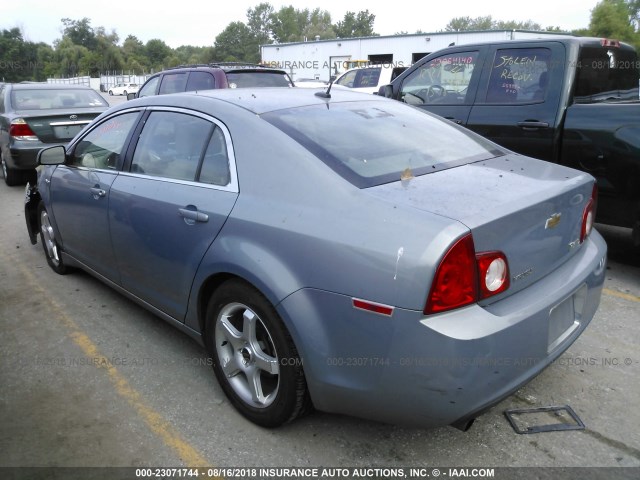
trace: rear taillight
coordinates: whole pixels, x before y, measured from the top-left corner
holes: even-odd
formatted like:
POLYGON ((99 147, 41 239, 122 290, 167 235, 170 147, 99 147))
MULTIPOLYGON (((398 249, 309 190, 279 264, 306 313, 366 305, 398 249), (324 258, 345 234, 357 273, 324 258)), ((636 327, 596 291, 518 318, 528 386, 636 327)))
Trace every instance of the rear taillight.
POLYGON ((425 315, 442 312, 462 307, 503 292, 509 287, 509 270, 506 256, 501 252, 481 252, 476 254, 472 235, 468 234, 456 242, 446 253, 436 271, 430 293, 424 311, 425 315))
POLYGON ((24 119, 19 118, 11 122, 9 130, 9 135, 17 140, 37 141, 38 139, 35 134, 24 119))
POLYGON ((592 231, 595 218, 596 209, 597 201, 597 186, 598 185, 594 184, 592 196, 587 203, 584 209, 582 217, 582 221, 580 237, 580 243, 583 243, 584 241, 592 231))
POLYGON ((483 299, 495 295, 504 291, 509 287, 509 273, 508 264, 505 255, 501 252, 487 252, 478 254, 476 256, 479 273, 480 287, 480 298, 483 299))

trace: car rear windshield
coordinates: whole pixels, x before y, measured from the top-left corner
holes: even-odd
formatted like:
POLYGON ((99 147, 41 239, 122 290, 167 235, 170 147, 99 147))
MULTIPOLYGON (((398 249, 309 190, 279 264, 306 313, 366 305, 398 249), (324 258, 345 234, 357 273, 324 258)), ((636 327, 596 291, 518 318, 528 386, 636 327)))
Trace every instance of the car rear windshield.
POLYGON ((36 110, 57 109, 80 108, 103 107, 109 107, 108 103, 95 91, 88 89, 37 89, 14 89, 11 93, 11 100, 12 104, 16 110, 36 110))
POLYGON ((581 52, 578 64, 574 98, 576 103, 588 103, 608 101, 639 100, 640 61, 637 54, 634 50, 615 47, 584 47, 581 52))
POLYGON ((227 78, 230 88, 266 87, 288 87, 292 86, 290 81, 287 75, 283 73, 277 72, 250 71, 227 72, 227 78))
POLYGON ((438 117, 395 101, 378 102, 331 103, 270 112, 261 116, 301 144, 343 177, 359 188, 364 188, 422 175, 504 154, 500 147, 466 130, 438 117))

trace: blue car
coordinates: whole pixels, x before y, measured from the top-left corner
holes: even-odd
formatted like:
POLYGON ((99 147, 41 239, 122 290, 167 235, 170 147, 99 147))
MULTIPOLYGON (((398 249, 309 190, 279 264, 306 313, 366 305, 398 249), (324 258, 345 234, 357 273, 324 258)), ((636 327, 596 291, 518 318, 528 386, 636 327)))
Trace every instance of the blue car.
POLYGON ((586 173, 515 154, 455 124, 396 101, 356 92, 301 89, 230 89, 146 97, 109 109, 66 145, 41 150, 37 185, 27 186, 25 216, 33 245, 39 235, 49 266, 60 275, 80 267, 198 340, 213 358, 215 376, 233 405, 249 420, 266 427, 276 427, 314 409, 392 423, 428 427, 452 425, 466 430, 478 415, 535 377, 574 342, 592 320, 599 304, 606 265, 606 243, 592 227, 597 198, 593 177, 586 173))

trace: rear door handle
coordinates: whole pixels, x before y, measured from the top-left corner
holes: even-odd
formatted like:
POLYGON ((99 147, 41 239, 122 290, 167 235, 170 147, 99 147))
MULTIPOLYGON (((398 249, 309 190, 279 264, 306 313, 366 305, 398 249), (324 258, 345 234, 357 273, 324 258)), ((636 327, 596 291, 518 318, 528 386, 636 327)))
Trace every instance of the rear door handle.
POLYGON ((204 222, 202 223, 208 222, 209 216, 206 214, 193 209, 185 208, 179 208, 179 214, 184 218, 186 223, 192 224, 195 222, 204 222))
POLYGON ((517 126, 525 130, 536 130, 542 128, 548 128, 550 123, 533 120, 528 120, 526 121, 519 122, 518 121, 517 126))

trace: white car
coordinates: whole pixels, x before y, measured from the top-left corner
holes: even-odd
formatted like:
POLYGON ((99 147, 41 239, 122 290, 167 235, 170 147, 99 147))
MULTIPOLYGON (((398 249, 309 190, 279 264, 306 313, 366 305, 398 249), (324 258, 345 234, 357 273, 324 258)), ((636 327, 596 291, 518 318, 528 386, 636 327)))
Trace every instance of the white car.
POLYGON ((389 83, 408 67, 397 66, 385 64, 354 68, 347 70, 335 79, 334 84, 352 89, 355 91, 377 94, 380 87, 389 83))
POLYGON ((128 93, 135 93, 140 89, 139 85, 134 83, 121 83, 111 87, 108 91, 109 95, 122 95, 127 96, 128 93))

